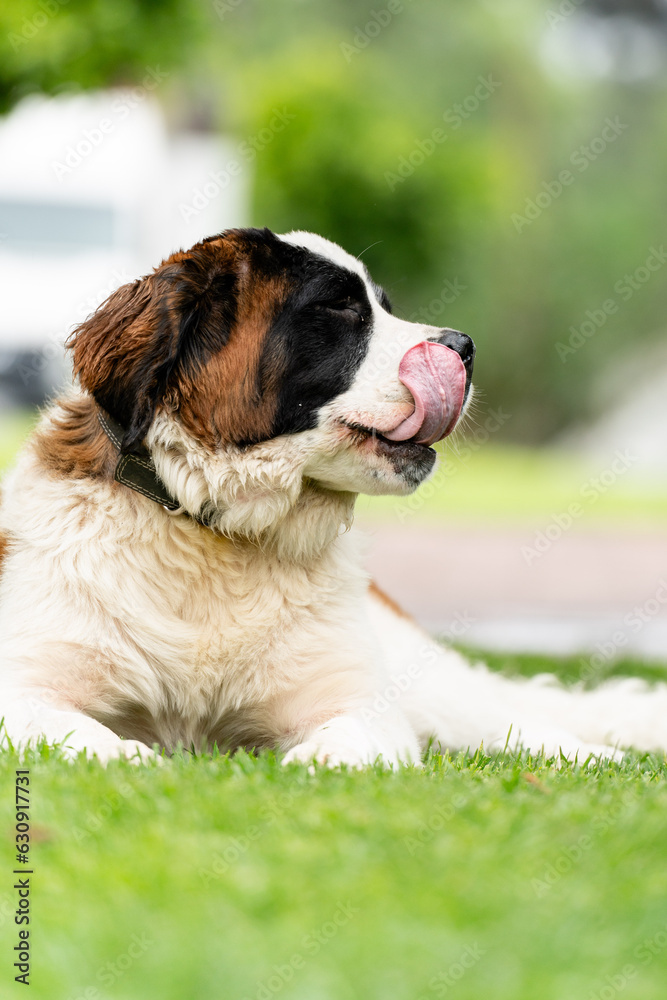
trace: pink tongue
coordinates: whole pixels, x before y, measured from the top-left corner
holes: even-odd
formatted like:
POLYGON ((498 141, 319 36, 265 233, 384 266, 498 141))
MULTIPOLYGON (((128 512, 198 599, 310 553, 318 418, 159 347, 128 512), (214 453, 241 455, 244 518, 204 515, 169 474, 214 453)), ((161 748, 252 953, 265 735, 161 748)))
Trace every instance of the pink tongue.
POLYGON ((415 404, 414 412, 391 432, 383 432, 385 437, 394 441, 403 441, 415 437, 418 443, 431 445, 445 437, 453 430, 463 407, 466 383, 466 370, 458 353, 442 344, 424 341, 407 351, 399 365, 399 379, 412 394, 415 404))

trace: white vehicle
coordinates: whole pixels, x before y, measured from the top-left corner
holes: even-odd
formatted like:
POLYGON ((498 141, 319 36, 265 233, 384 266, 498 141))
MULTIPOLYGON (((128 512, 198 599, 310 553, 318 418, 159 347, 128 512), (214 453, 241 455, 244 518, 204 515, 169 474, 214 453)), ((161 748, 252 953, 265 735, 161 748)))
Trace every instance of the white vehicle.
POLYGON ((205 133, 169 133, 162 110, 151 90, 159 85, 159 71, 148 73, 141 88, 52 97, 34 96, 24 99, 10 114, 0 119, 0 402, 39 403, 69 375, 62 344, 73 326, 84 318, 116 287, 150 270, 165 255, 224 228, 247 224, 248 163, 231 142, 205 133))

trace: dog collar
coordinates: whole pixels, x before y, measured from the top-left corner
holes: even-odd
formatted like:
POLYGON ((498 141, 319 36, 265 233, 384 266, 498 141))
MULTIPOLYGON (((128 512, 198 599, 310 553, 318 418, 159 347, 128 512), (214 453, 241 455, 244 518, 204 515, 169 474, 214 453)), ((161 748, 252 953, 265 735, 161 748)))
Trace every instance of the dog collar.
POLYGON ((122 443, 126 430, 106 412, 98 407, 98 416, 99 422, 107 437, 119 452, 114 474, 114 480, 134 490, 171 511, 179 510, 181 506, 171 494, 158 475, 148 450, 140 444, 136 452, 123 452, 122 443))

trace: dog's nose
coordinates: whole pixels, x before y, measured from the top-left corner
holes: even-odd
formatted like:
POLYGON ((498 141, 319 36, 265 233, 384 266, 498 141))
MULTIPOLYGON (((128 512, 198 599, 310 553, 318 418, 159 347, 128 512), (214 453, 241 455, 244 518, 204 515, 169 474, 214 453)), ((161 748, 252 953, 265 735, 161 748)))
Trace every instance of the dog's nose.
POLYGON ((437 342, 455 351, 460 356, 469 377, 472 375, 476 350, 473 340, 468 336, 458 331, 447 328, 440 331, 440 336, 436 338, 431 338, 437 342))

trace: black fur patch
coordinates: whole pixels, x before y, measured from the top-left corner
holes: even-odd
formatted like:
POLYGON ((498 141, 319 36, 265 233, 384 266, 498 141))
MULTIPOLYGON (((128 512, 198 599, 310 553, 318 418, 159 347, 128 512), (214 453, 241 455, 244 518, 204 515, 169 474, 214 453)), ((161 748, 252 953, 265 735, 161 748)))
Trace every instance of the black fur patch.
POLYGON ((304 248, 282 243, 284 250, 283 262, 295 287, 269 331, 260 367, 260 384, 265 380, 275 364, 280 363, 284 371, 273 428, 273 436, 307 430, 316 426, 318 409, 348 389, 367 353, 373 326, 372 311, 364 281, 355 273, 304 248))

